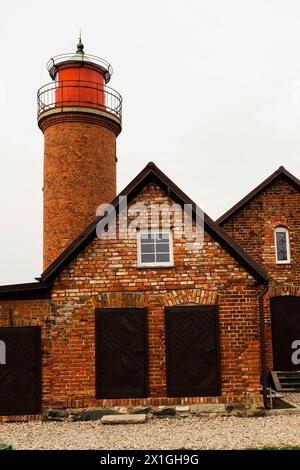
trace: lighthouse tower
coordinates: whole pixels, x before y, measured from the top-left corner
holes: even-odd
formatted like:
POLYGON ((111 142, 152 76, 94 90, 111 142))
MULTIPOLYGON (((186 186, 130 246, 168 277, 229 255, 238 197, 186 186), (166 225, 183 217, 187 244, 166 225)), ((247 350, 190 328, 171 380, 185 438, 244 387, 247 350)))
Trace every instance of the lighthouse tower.
POLYGON ((80 38, 76 53, 64 54, 51 58, 46 66, 53 81, 38 90, 38 124, 44 135, 44 269, 71 243, 96 215, 96 210, 99 204, 110 202, 116 196, 116 138, 121 130, 122 99, 118 92, 107 86, 112 74, 112 67, 103 59, 85 53, 83 45, 80 38))

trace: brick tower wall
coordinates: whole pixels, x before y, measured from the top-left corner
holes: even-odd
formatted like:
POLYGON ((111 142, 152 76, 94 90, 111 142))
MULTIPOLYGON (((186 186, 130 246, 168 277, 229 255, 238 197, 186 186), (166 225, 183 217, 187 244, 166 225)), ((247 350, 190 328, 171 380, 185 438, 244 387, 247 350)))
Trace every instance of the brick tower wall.
POLYGON ((113 124, 103 118, 82 113, 63 113, 47 117, 41 126, 44 133, 44 266, 45 269, 74 239, 94 218, 99 204, 109 202, 116 196, 116 137, 118 130, 113 124))

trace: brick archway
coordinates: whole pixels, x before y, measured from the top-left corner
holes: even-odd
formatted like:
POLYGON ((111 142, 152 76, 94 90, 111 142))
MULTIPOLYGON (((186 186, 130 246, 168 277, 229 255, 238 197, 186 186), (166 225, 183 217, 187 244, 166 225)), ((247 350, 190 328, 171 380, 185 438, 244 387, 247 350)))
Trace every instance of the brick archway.
POLYGON ((140 293, 120 292, 104 292, 92 297, 92 303, 95 308, 115 308, 138 307, 145 307, 146 300, 146 296, 140 293))
POLYGON ((182 290, 173 290, 164 295, 163 300, 163 305, 166 307, 171 307, 177 305, 189 304, 204 305, 215 305, 219 303, 219 299, 220 295, 215 291, 200 289, 186 289, 182 290))
MULTIPOLYGON (((177 305, 185 305, 189 304, 200 305, 215 305, 219 303, 220 298, 220 294, 216 291, 200 289, 183 289, 181 290, 173 290, 161 296, 157 296, 158 303, 165 307, 169 307, 177 305)), ((94 308, 115 308, 138 307, 143 307, 147 306, 147 295, 140 293, 116 292, 105 292, 91 298, 94 308)))
POLYGON ((270 286, 269 290, 268 291, 268 295, 269 299, 273 297, 280 296, 295 296, 300 297, 300 286, 289 285, 287 284, 285 285, 278 285, 270 286))

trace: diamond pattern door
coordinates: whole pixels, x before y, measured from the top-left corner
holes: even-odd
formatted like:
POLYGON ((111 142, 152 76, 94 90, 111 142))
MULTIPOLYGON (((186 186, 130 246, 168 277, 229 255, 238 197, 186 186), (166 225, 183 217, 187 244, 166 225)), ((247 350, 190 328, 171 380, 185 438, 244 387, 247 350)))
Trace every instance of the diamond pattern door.
POLYGON ((300 370, 300 298, 293 296, 281 296, 271 298, 271 318, 272 334, 273 356, 273 368, 277 371, 287 371, 300 370))
POLYGON ((40 327, 0 327, 0 415, 13 415, 38 414, 41 410, 41 348, 40 327))
POLYGON ((109 309, 96 309, 96 394, 97 398, 126 398, 143 397, 147 396, 147 334, 146 309, 140 308, 127 308, 121 309, 115 308, 109 309))
POLYGON ((219 332, 217 311, 217 307, 213 306, 198 306, 194 307, 175 307, 166 309, 166 335, 167 357, 167 386, 168 396, 212 396, 220 394, 219 340, 219 332))

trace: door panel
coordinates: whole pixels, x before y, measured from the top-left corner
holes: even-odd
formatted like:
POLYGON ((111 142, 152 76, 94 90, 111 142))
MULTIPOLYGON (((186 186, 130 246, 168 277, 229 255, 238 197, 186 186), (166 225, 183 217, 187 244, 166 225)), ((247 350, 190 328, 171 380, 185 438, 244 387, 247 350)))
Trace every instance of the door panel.
POLYGON ((12 415, 37 414, 41 412, 41 335, 39 327, 2 327, 0 331, 1 354, 0 361, 0 415, 12 415))
POLYGON ((146 309, 140 308, 130 308, 116 309, 96 309, 96 394, 98 398, 121 398, 126 397, 130 398, 147 396, 147 322, 146 309))
POLYGON ((272 341, 273 345, 273 364, 274 370, 279 371, 300 370, 300 353, 296 352, 300 350, 300 298, 292 296, 279 296, 270 299, 271 307, 272 341))
POLYGON ((168 396, 211 396, 220 394, 219 340, 219 332, 217 311, 217 307, 213 306, 198 306, 194 307, 175 307, 166 309, 166 334, 167 356, 167 380, 168 396))

